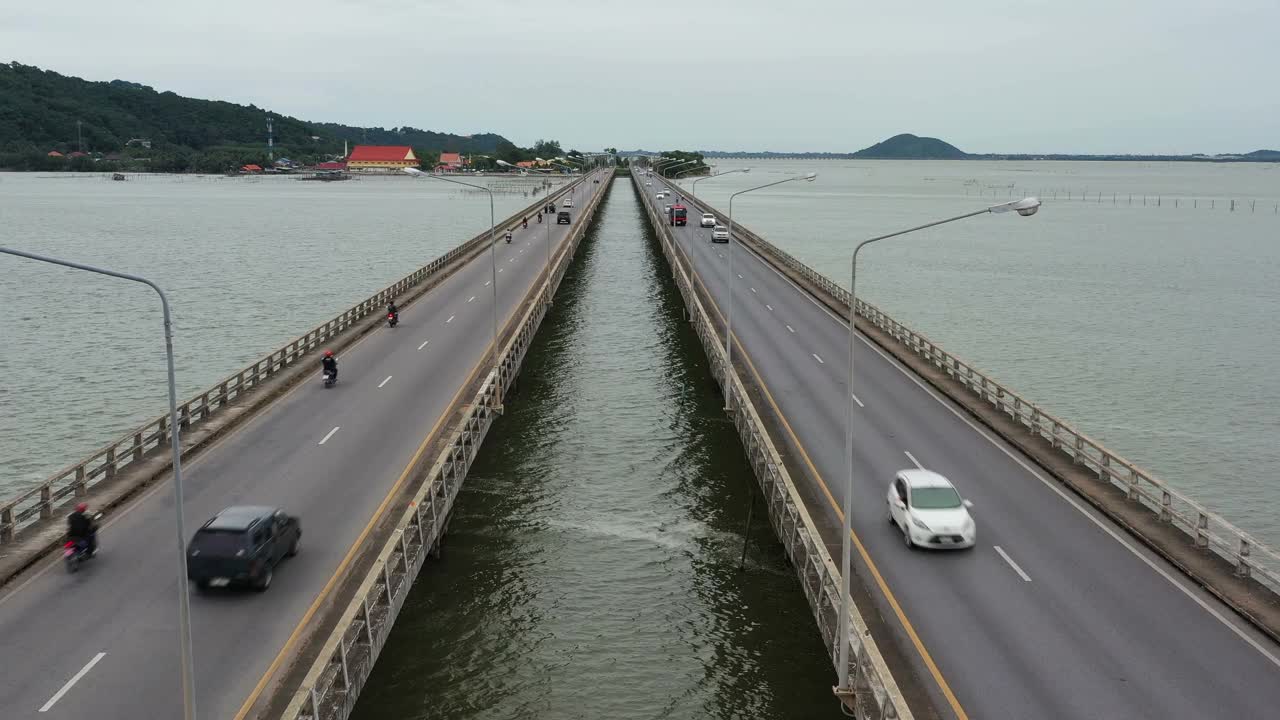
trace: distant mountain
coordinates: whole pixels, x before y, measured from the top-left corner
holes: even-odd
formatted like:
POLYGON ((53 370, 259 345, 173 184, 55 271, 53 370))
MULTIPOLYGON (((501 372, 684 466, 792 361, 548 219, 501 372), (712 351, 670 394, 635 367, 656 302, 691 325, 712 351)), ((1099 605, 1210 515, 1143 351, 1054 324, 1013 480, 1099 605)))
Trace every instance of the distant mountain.
POLYGON ((936 138, 920 137, 910 134, 900 134, 852 154, 852 158, 865 159, 965 159, 968 155, 952 145, 936 138))
POLYGON ((265 157, 267 116, 271 116, 277 155, 308 156, 341 153, 344 140, 354 143, 410 145, 421 151, 493 152, 506 139, 493 133, 465 136, 406 127, 387 129, 308 122, 251 105, 189 98, 127 81, 94 82, 12 62, 0 66, 0 152, 45 154, 54 149, 66 153, 81 148, 88 152, 112 153, 124 150, 131 139, 145 140, 152 153, 207 153, 216 148, 261 148, 265 157))
POLYGON ((1243 157, 1255 160, 1274 161, 1280 161, 1280 151, 1274 150, 1261 149, 1245 154, 1243 157))

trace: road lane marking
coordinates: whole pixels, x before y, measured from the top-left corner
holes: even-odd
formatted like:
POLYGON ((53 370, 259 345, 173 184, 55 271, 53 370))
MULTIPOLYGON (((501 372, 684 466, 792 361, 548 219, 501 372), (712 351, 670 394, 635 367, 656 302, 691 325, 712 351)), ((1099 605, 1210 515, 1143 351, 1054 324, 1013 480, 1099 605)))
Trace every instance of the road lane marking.
POLYGON ((766 308, 771 312, 773 311, 772 305, 766 304, 766 308))
MULTIPOLYGON (((968 716, 911 622, 857 533, 850 528, 850 537, 859 555, 871 573, 879 589, 906 633, 912 645, 958 720, 970 720, 968 716)), ((742 357, 761 388, 765 398, 791 439, 812 476, 817 480, 837 518, 843 523, 844 515, 840 505, 836 500, 827 483, 776 402, 768 386, 752 360, 748 351, 739 343, 742 357)), ((723 324, 724 315, 690 259, 686 254, 685 259, 694 277, 706 293, 716 314, 723 324)), ((733 338, 737 343, 736 334, 733 338)))
POLYGON ((456 315, 452 315, 446 320, 446 324, 450 323, 455 319, 456 315))
POLYGON ((812 356, 821 364, 825 364, 821 357, 816 354, 817 353, 812 353, 812 356))
POLYGON ((43 713, 47 712, 57 702, 84 676, 107 654, 104 652, 99 652, 56 693, 37 711, 43 713))
POLYGON ((475 300, 476 298, 476 296, 472 296, 466 301, 469 303, 475 300))
POLYGON ((993 546, 996 551, 1014 570, 1025 582, 1031 582, 1031 578, 1022 570, 1018 564, 1014 562, 1004 550, 999 546, 993 546))
POLYGON ((420 350, 424 348, 429 342, 429 340, 427 340, 420 344, 417 349, 420 350))
POLYGON ((757 290, 753 287, 750 288, 750 289, 752 293, 757 293, 757 290))
POLYGON ((324 445, 340 428, 340 426, 336 426, 331 430, 319 441, 318 445, 324 445))
POLYGON ((741 279, 745 279, 743 275, 742 274, 738 274, 738 278, 741 279))
MULTIPOLYGON (((1193 591, 1138 549, 1100 518, 1091 513, 1078 499, 1045 477, 1010 449, 1003 445, 976 424, 892 356, 858 331, 856 337, 952 414, 1082 514, 1091 522, 1231 631, 1275 666, 1280 667, 1280 659, 1193 591)), ((807 299, 845 329, 849 326, 848 320, 837 315, 749 247, 744 246, 750 255, 807 299)), ((766 389, 766 395, 810 467, 823 484, 830 502, 835 506, 835 500, 807 456, 805 451, 766 389)), ((870 559, 855 536, 855 540, 865 561, 870 559)), ((944 688, 944 694, 953 699, 949 688, 944 688)), ((743 354, 750 365, 750 359, 744 349, 743 354)), ((755 372, 756 377, 764 384, 759 372, 755 372)), ((699 275, 699 283, 709 292, 699 275)), ((837 514, 843 517, 842 511, 836 506, 837 514)), ((879 584, 878 570, 873 570, 879 584)), ((724 318, 717 305, 717 314, 724 318)), ((963 713, 956 704, 953 709, 963 713)), ((908 635, 914 635, 914 630, 909 630, 908 635)))
POLYGON ((792 333, 794 333, 796 332, 794 328, 788 324, 787 326, 786 324, 787 329, 792 333))
POLYGON ((392 378, 392 377, 393 376, 389 375, 377 386, 379 389, 386 385, 392 378))
POLYGON ((509 264, 510 263, 514 262, 515 258, 513 257, 508 260, 509 264))
POLYGON ((501 273, 505 269, 501 268, 498 268, 497 272, 501 273))
MULTIPOLYGON (((399 477, 370 518, 367 524, 353 543, 326 584, 318 593, 278 653, 235 715, 233 720, 245 720, 284 661, 290 655, 303 632, 308 626, 355 558, 369 535, 400 491, 443 423, 453 415, 452 411, 465 391, 471 386, 485 365, 494 343, 490 340, 466 379, 459 388, 431 429, 426 435, 399 477)), ((501 328, 506 329, 522 308, 522 304, 518 303, 506 317, 501 328)))
POLYGON ((491 281, 485 281, 484 286, 487 287, 490 285, 491 281))
POLYGON ((861 400, 855 394, 851 393, 851 397, 860 408, 864 408, 865 406, 861 400))
POLYGON ((911 462, 916 465, 916 467, 922 470, 926 468, 908 451, 904 451, 904 453, 911 462))

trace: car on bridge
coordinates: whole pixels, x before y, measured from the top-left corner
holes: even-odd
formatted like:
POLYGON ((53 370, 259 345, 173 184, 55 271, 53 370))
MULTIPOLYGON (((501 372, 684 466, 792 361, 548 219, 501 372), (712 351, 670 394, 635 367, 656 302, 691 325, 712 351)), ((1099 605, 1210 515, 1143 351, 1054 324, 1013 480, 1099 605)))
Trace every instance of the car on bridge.
POLYGON ((921 469, 898 470, 888 490, 887 498, 889 522, 901 529, 906 547, 951 548, 972 548, 976 541, 976 526, 968 510, 973 503, 962 498, 950 481, 939 473, 921 469))
POLYGON ((720 242, 729 243, 729 233, 727 227, 722 225, 715 225, 712 234, 712 242, 720 242))
POLYGON ((557 215, 557 224, 571 224, 571 217, 569 211, 561 210, 557 215))
POLYGON ((270 587, 275 567, 284 559, 298 554, 301 532, 299 521, 279 508, 267 506, 232 506, 220 511, 197 530, 187 548, 187 576, 199 590, 235 586, 248 586, 260 592, 270 587))
POLYGON ((716 217, 710 213, 703 213, 700 220, 701 227, 710 227, 714 228, 717 224, 716 217))
POLYGON ((564 208, 570 208, 574 207, 574 204, 572 198, 567 198, 563 201, 562 206, 564 208))

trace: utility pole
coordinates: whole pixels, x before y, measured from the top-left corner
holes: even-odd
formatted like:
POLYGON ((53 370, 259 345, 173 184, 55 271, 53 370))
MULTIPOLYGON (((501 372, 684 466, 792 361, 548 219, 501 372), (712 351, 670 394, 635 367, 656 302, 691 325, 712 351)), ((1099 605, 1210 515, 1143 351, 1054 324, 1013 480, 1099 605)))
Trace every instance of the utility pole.
POLYGON ((273 133, 272 118, 268 115, 266 120, 268 135, 268 147, 269 161, 274 162, 273 143, 273 133))
POLYGON ((81 127, 82 124, 80 120, 77 120, 77 128, 78 150, 79 152, 83 152, 83 147, 81 127))

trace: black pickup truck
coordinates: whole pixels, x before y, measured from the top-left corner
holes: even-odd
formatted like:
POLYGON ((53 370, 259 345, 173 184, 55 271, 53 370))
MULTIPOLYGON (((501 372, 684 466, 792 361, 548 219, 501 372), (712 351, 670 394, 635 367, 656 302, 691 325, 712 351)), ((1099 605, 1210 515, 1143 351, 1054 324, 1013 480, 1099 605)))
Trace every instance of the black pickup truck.
POLYGON ((187 575, 200 591, 221 587, 248 586, 260 592, 269 588, 275 568, 285 557, 295 556, 298 552, 301 533, 299 521, 278 508, 263 506, 233 506, 223 510, 210 519, 196 532, 187 548, 187 575))

